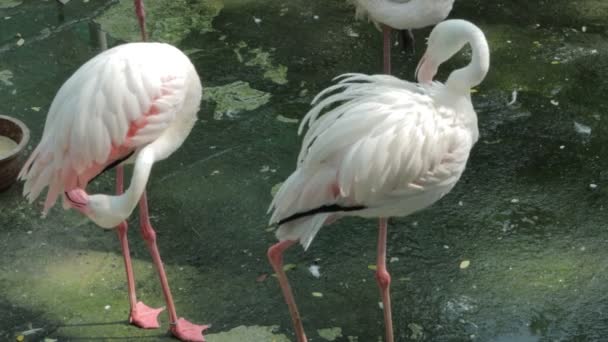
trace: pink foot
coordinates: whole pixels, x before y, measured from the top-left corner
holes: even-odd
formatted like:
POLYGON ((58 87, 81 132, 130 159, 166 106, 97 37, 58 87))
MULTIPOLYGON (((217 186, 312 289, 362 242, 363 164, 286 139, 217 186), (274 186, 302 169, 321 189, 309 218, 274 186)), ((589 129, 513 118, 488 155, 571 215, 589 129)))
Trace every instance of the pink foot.
POLYGON ((138 327, 145 329, 155 329, 160 327, 158 320, 158 315, 165 309, 163 308, 154 309, 149 307, 140 301, 136 305, 134 309, 132 309, 129 320, 130 323, 138 327))
POLYGON ((207 329, 210 325, 197 325, 190 322, 183 318, 177 320, 176 324, 171 327, 171 331, 173 335, 182 341, 189 342, 205 342, 205 339, 203 335, 203 331, 207 329))

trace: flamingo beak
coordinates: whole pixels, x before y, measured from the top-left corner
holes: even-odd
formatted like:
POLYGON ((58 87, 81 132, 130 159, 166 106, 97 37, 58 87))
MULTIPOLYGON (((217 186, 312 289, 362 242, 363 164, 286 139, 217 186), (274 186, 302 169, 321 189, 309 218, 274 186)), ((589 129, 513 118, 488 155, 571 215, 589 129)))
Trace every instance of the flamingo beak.
POLYGON ((87 216, 93 212, 88 205, 89 201, 88 194, 83 190, 77 188, 64 193, 67 199, 70 206, 75 209, 87 216))
POLYGON ((429 57, 428 50, 423 56, 417 66, 415 73, 415 77, 417 77, 419 83, 428 84, 432 82, 434 77, 436 74, 438 69, 438 65, 433 59, 429 57))

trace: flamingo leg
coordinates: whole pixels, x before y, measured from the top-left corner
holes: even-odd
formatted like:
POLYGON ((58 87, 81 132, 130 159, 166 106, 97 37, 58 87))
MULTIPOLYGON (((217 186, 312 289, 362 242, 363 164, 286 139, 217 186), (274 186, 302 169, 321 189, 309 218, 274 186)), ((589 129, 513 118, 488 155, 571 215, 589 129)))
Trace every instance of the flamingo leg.
POLYGON ((379 218, 379 231, 377 253, 377 265, 376 278, 381 294, 383 306, 386 334, 386 342, 394 342, 392 320, 390 290, 391 277, 386 268, 386 255, 387 233, 387 218, 379 218))
POLYGON ((138 19, 139 24, 143 41, 147 41, 147 37, 145 19, 145 11, 144 7, 143 0, 134 0, 135 8, 138 19))
POLYGON ((182 318, 178 319, 174 303, 164 268, 158 249, 156 242, 156 234, 150 223, 148 209, 146 192, 144 190, 139 203, 139 216, 142 235, 148 247, 154 263, 157 269, 168 310, 170 321, 171 331, 174 336, 183 341, 200 342, 205 342, 203 331, 209 327, 206 325, 196 325, 182 318))
MULTIPOLYGON (((159 328, 158 316, 165 308, 150 308, 142 302, 137 302, 134 277, 127 236, 128 226, 127 221, 122 221, 117 228, 118 237, 120 241, 125 267, 127 279, 130 308, 130 313, 129 322, 134 325, 146 329, 152 329, 159 328)), ((122 194, 124 189, 124 169, 122 165, 118 165, 116 171, 116 190, 117 194, 122 194)))
POLYGON ((383 63, 383 72, 390 75, 391 73, 391 48, 390 44, 391 27, 387 26, 388 25, 384 25, 382 26, 383 30, 383 58, 384 56, 383 63))
POLYGON ((268 258, 278 278, 284 297, 289 309, 292 319, 297 339, 298 342, 307 342, 307 340, 303 327, 301 318, 287 277, 283 268, 283 253, 290 247, 295 244, 295 241, 286 240, 278 243, 270 247, 267 252, 268 258))

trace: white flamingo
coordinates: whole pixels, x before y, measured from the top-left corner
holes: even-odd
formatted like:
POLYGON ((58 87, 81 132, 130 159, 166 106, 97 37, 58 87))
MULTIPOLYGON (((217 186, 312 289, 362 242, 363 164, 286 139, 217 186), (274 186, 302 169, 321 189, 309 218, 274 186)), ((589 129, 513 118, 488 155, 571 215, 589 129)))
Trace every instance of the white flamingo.
POLYGON ((367 18, 375 23, 377 28, 383 30, 383 35, 384 73, 391 74, 390 57, 390 37, 391 29, 396 29, 401 31, 404 48, 406 43, 414 44, 414 38, 411 30, 422 28, 436 24, 445 19, 449 14, 453 6, 454 0, 352 0, 356 7, 356 17, 360 19, 367 18))
POLYGON ((202 86, 196 70, 186 55, 172 45, 157 43, 131 43, 115 47, 99 54, 80 67, 60 88, 50 107, 41 140, 21 171, 20 178, 25 181, 24 194, 32 203, 48 187, 43 214, 53 207, 58 197, 62 196, 65 208, 74 207, 103 228, 118 228, 126 268, 130 306, 130 322, 142 328, 159 328, 157 317, 162 309, 153 309, 137 301, 127 237, 127 226, 125 221, 139 202, 141 232, 148 246, 159 275, 169 313, 172 334, 184 341, 204 341, 203 331, 207 326, 197 325, 177 316, 171 293, 156 243, 156 235, 150 223, 145 189, 153 164, 166 158, 181 146, 195 124, 202 95, 202 86), (117 196, 88 195, 85 191, 87 184, 105 170, 129 162, 135 163, 129 188, 122 194, 123 175, 121 170, 117 178, 117 196))
POLYGON ((470 99, 470 88, 481 83, 489 68, 489 50, 483 31, 465 20, 448 20, 437 25, 431 33, 427 49, 417 69, 419 84, 411 83, 386 75, 346 74, 339 83, 324 90, 313 101, 314 106, 303 119, 299 133, 307 123, 309 127, 304 137, 296 169, 277 191, 268 211, 274 210, 269 223, 279 225, 276 236, 281 241, 268 249, 268 258, 277 275, 291 314, 298 342, 307 341, 299 314, 282 264, 283 252, 298 240, 306 250, 322 226, 343 216, 380 217, 376 276, 383 300, 387 342, 394 342, 389 291, 390 276, 386 269, 386 252, 387 218, 393 216, 405 216, 429 206, 438 200, 452 189, 464 171, 470 151, 478 138, 477 117, 470 99), (431 82, 439 66, 462 48, 468 42, 472 48, 472 60, 466 67, 452 72, 445 84, 431 82))

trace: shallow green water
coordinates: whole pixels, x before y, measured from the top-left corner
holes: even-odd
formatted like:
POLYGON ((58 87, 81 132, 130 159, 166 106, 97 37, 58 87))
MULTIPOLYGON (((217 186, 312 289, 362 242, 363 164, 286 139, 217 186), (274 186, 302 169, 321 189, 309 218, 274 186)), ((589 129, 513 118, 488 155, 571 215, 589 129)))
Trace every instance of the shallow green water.
MULTIPOLYGON (((481 26, 491 43, 492 70, 474 97, 481 134, 463 178, 451 193, 431 208, 407 218, 391 220, 389 234, 395 331, 399 341, 602 341, 608 334, 608 262, 606 133, 605 116, 608 110, 608 1, 499 1, 457 0, 451 18, 465 18, 481 26), (590 134, 576 132, 575 122, 590 127, 590 134), (508 106, 516 89, 518 101, 508 106), (459 267, 464 260, 471 262, 465 270, 459 267)), ((244 341, 243 335, 270 341, 293 340, 291 322, 275 279, 255 280, 271 272, 265 257, 266 248, 275 241, 265 215, 273 187, 292 172, 300 142, 292 119, 302 118, 312 97, 343 72, 378 73, 381 69, 381 35, 369 24, 354 21, 352 8, 342 0, 245 0, 181 1, 147 6, 151 39, 172 42, 191 55, 208 91, 197 124, 182 148, 166 161, 155 166, 149 190, 153 220, 179 314, 197 323, 212 323, 209 341, 244 341)), ((63 341, 168 340, 166 314, 160 330, 142 331, 126 324, 128 305, 121 256, 115 233, 101 230, 76 213, 55 208, 46 220, 40 219, 38 210, 20 198, 20 185, 0 194, 0 339, 9 340, 32 328, 44 328, 25 339, 38 342, 46 337, 63 341)), ((60 13, 55 1, 0 1, 0 112, 22 119, 32 130, 32 142, 38 141, 54 93, 70 74, 99 51, 94 28, 106 29, 110 46, 139 37, 130 1, 72 0, 60 13)), ((375 263, 376 221, 347 218, 322 231, 307 253, 295 248, 286 255, 286 262, 298 265, 289 272, 310 341, 378 341, 383 333, 383 318, 371 264, 375 263), (317 259, 322 277, 313 278, 307 268, 317 259)), ((163 306, 160 288, 134 218, 130 235, 139 296, 150 306, 163 306)), ((411 81, 428 29, 417 32, 416 57, 394 50, 394 74, 411 81)), ((439 79, 466 61, 466 53, 441 67, 439 79)), ((97 191, 112 192, 113 177, 107 174, 94 184, 97 191)))

